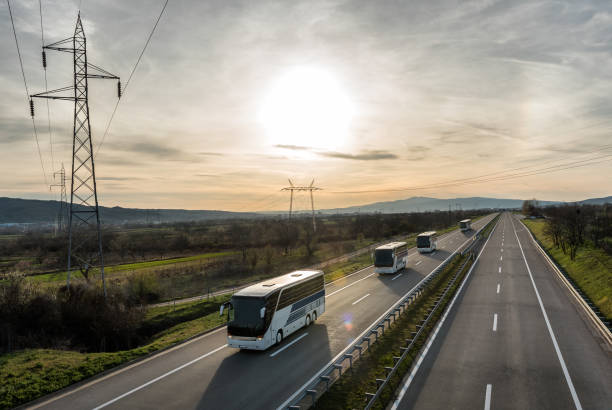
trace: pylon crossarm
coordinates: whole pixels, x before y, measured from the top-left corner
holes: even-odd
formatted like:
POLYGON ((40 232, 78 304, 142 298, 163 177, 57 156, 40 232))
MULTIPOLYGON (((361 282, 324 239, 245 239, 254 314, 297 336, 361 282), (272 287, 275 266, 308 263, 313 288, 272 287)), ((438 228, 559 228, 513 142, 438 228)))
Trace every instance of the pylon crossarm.
POLYGON ((58 100, 64 100, 73 101, 75 100, 74 96, 54 95, 56 93, 70 91, 74 91, 74 86, 69 86, 61 88, 30 95, 30 98, 44 98, 58 100))
POLYGON ((42 49, 57 50, 55 51, 70 52, 74 52, 74 48, 73 43, 74 37, 70 37, 50 44, 42 47, 44 48, 42 49), (68 43, 71 47, 67 47, 68 43))
POLYGON ((90 73, 88 70, 87 76, 88 78, 105 79, 112 79, 117 80, 121 79, 117 76, 93 64, 89 62, 87 64, 88 69, 93 70, 98 72, 96 73, 90 73))

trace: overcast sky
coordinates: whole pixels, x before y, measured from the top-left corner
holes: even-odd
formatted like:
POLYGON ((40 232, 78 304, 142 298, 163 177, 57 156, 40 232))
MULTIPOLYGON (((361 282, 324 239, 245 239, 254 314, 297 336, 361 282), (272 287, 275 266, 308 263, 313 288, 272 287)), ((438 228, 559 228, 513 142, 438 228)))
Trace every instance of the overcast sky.
MULTIPOLYGON (((296 184, 308 184, 313 178, 324 190, 316 195, 317 207, 331 208, 413 196, 452 197, 481 196, 573 200, 612 195, 612 156, 596 165, 508 180, 437 187, 433 184, 524 167, 528 171, 610 154, 612 123, 612 1, 287 1, 171 0, 122 101, 96 162, 100 203, 104 205, 131 207, 246 210, 284 209, 289 196, 279 191, 290 177, 296 184), (272 141, 260 119, 261 107, 284 75, 301 67, 312 67, 328 76, 352 107, 345 141, 332 149, 312 147, 307 140, 272 141), (425 185, 425 189, 351 194, 338 192, 405 188, 425 185)), ((0 196, 50 199, 58 196, 45 185, 30 121, 7 5, 0 5, 0 196)), ((122 77, 124 85, 164 1, 83 0, 81 8, 90 61, 122 77)), ((70 169, 72 103, 54 100, 50 105, 54 157, 52 161, 45 102, 37 99, 35 116, 48 184, 61 162, 70 169)), ((44 78, 40 58, 40 19, 37 1, 11 1, 30 93, 44 91, 44 78)), ((73 31, 79 2, 42 0, 46 43, 69 37, 73 31)), ((115 103, 116 83, 90 79, 90 106, 94 146, 99 143, 115 103)), ((48 80, 50 89, 70 84, 73 69, 69 54, 48 52, 48 80)), ((298 206, 306 206, 306 199, 299 197, 298 206)))

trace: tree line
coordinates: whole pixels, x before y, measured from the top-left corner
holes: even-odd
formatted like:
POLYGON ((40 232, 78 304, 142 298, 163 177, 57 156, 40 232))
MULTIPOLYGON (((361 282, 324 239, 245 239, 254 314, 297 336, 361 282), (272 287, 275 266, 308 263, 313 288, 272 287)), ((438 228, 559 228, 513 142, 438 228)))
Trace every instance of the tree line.
POLYGON ((536 200, 524 201, 523 212, 529 217, 543 216, 546 220, 545 232, 552 240, 555 247, 559 248, 574 261, 578 250, 581 246, 591 245, 602 249, 612 255, 612 204, 596 205, 562 204, 564 205, 540 207, 536 200))

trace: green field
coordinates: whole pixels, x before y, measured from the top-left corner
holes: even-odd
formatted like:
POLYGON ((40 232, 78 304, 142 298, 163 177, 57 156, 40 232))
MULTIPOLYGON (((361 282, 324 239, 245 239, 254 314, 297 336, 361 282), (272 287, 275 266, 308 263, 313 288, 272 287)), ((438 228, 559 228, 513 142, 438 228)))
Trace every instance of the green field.
POLYGON ((544 233, 545 220, 523 220, 524 224, 529 228, 549 255, 573 280, 600 310, 607 320, 612 320, 612 257, 603 250, 588 244, 578 249, 575 261, 571 260, 569 254, 564 254, 560 248, 555 248, 552 239, 544 233))
MULTIPOLYGON (((161 267, 171 265, 204 261, 214 258, 232 255, 238 253, 235 251, 228 251, 224 252, 220 252, 208 253, 184 257, 139 262, 124 264, 109 266, 105 268, 105 274, 114 274, 122 272, 133 272, 138 270, 161 267)), ((66 272, 57 272, 30 276, 32 280, 40 282, 53 282, 66 280, 66 272)), ((77 278, 84 278, 79 271, 72 271, 72 277, 77 278)), ((91 274, 95 275, 100 273, 98 269, 92 269, 91 274)))
POLYGON ((225 323, 225 318, 218 315, 219 304, 225 302, 229 297, 220 297, 205 301, 200 301, 182 305, 176 309, 172 306, 157 307, 149 310, 143 328, 159 329, 145 345, 129 350, 106 353, 83 353, 75 351, 48 349, 30 349, 8 354, 0 355, 0 408, 11 408, 37 398, 114 367, 176 344, 225 323))

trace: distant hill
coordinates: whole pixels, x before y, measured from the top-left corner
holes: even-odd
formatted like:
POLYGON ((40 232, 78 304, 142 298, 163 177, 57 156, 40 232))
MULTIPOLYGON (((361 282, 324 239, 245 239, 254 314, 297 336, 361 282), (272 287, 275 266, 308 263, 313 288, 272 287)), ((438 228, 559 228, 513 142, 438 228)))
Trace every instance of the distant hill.
MULTIPOLYGON (((413 197, 407 199, 375 203, 344 208, 317 210, 318 213, 326 214, 347 213, 405 213, 443 210, 454 209, 517 209, 522 207, 523 199, 510 199, 479 197, 442 199, 423 197, 413 197)), ((257 213, 245 213, 214 210, 153 209, 124 208, 120 207, 106 207, 100 206, 101 221, 108 224, 181 222, 236 218, 250 218, 268 214, 286 214, 286 211, 281 211, 257 213)), ((60 202, 51 200, 34 200, 0 197, 0 224, 21 223, 53 223, 57 215, 60 202)), ((612 203, 612 195, 604 198, 596 198, 579 201, 580 204, 597 204, 612 203)), ((538 201, 544 206, 563 203, 554 201, 538 201)))
MULTIPOLYGON (((194 221, 234 218, 245 218, 258 216, 253 213, 243 213, 212 210, 153 209, 124 208, 120 207, 106 207, 100 206, 100 216, 103 222, 111 224, 134 223, 148 223, 194 221)), ((0 224, 17 223, 54 223, 59 209, 59 201, 49 200, 34 200, 0 197, 0 224)))
MULTIPOLYGON (((349 207, 345 208, 321 210, 320 212, 325 214, 346 213, 372 213, 376 212, 387 213, 402 213, 444 210, 448 210, 450 205, 452 210, 459 209, 520 209, 523 203, 523 199, 511 199, 478 197, 442 199, 425 197, 414 197, 406 199, 393 201, 380 202, 358 206, 349 207)), ((595 204, 612 203, 612 195, 604 198, 588 199, 577 203, 586 204, 595 204)), ((540 205, 545 206, 564 203, 557 201, 539 201, 540 205)))

